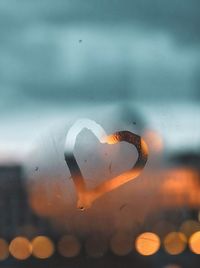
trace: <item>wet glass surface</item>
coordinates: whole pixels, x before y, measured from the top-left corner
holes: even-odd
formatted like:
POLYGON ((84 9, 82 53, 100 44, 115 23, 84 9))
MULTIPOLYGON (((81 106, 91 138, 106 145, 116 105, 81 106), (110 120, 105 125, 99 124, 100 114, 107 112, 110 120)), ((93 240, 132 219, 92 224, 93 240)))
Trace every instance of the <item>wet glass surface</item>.
POLYGON ((200 20, 199 12, 200 4, 197 0, 181 0, 162 2, 155 0, 110 0, 77 0, 71 1, 59 0, 27 1, 1 0, 0 6, 0 263, 1 267, 123 267, 188 268, 199 267, 200 241, 200 121, 200 36, 199 32, 200 20), (137 161, 142 144, 136 146, 125 141, 114 142, 117 133, 131 133, 143 139, 148 149, 148 158, 146 164, 133 181, 127 176, 137 161), (110 139, 103 143, 99 135, 95 135, 95 126, 81 129, 74 141, 65 144, 66 138, 72 127, 81 117, 96 123, 110 139), (92 197, 92 202, 85 192, 77 188, 75 182, 78 175, 82 177, 81 182, 92 197), (79 192, 85 205, 91 207, 83 211, 77 209, 79 192), (66 155, 72 155, 77 165, 71 165, 65 161, 66 155))

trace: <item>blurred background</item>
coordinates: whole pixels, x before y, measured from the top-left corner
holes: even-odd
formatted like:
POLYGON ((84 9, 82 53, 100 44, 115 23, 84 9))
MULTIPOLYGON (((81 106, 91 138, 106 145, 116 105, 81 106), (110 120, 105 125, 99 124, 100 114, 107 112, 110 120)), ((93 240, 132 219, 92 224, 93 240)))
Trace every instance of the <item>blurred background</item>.
MULTIPOLYGON (((200 4, 198 0, 171 0, 167 1, 151 0, 84 0, 56 0, 25 0, 0 0, 0 180, 0 258, 2 267, 26 267, 69 267, 113 267, 153 267, 170 268, 199 267, 200 259, 200 195, 200 42, 200 4), (65 174, 65 164, 62 160, 62 140, 68 124, 83 115, 98 119, 108 132, 125 128, 143 136, 149 146, 150 153, 147 168, 142 178, 130 187, 131 191, 127 194, 129 186, 122 189, 117 196, 127 195, 127 201, 121 204, 112 195, 106 201, 114 200, 105 213, 106 219, 103 224, 91 232, 84 228, 78 231, 79 225, 73 228, 76 221, 81 220, 76 216, 66 215, 65 195, 60 198, 60 190, 65 174), (114 230, 106 229, 106 236, 100 227, 109 225, 114 217, 116 225, 114 230), (45 174, 60 175, 56 185, 45 174), (110 211, 116 203, 119 207, 120 216, 110 211), (52 169, 49 171, 47 160, 52 169), (29 181, 37 182, 34 186, 29 181)), ((120 165, 116 161, 113 170, 120 165)), ((98 215, 91 213, 89 219, 98 215)), ((107 171, 112 168, 108 164, 107 171)))

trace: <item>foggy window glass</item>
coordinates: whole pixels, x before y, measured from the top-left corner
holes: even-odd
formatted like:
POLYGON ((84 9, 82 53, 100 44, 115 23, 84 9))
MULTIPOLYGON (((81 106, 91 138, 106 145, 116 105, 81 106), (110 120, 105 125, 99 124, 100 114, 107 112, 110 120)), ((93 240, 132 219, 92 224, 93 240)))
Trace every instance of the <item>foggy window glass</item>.
POLYGON ((200 48, 199 17, 200 4, 198 0, 153 1, 143 0, 76 0, 72 1, 60 0, 27 1, 1 0, 0 5, 0 223, 0 267, 72 267, 113 267, 192 268, 199 267, 200 241, 200 48))

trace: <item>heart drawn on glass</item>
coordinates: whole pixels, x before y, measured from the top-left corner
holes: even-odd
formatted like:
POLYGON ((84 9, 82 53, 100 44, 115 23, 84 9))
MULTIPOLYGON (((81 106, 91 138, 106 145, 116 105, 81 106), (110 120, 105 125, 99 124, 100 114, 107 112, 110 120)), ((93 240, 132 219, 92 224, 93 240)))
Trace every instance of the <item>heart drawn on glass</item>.
POLYGON ((90 207, 96 199, 100 198, 104 194, 109 192, 134 179, 139 176, 146 164, 148 156, 148 148, 144 140, 139 136, 129 131, 119 131, 109 135, 107 135, 103 128, 98 124, 94 121, 89 119, 79 119, 69 130, 66 138, 65 145, 65 160, 69 168, 76 190, 78 199, 77 202, 77 208, 84 210, 90 207), (131 144, 135 146, 137 150, 138 154, 137 161, 133 165, 131 169, 120 174, 111 179, 106 180, 102 182, 92 189, 88 189, 84 178, 74 155, 74 150, 76 139, 79 134, 83 129, 87 129, 91 131, 97 138, 101 143, 112 145, 123 141, 131 144))

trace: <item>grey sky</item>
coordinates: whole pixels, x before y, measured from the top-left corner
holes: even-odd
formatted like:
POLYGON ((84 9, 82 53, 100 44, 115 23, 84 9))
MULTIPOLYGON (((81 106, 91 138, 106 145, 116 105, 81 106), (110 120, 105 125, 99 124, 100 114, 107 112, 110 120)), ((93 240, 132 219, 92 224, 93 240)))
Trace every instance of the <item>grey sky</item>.
MULTIPOLYGON (((51 122, 51 118, 63 118, 69 107, 94 105, 96 103, 117 103, 121 101, 131 100, 140 107, 141 113, 145 112, 141 103, 147 102, 151 108, 152 120, 146 113, 147 121, 154 122, 156 127, 160 129, 162 125, 162 120, 157 111, 160 102, 166 103, 170 102, 186 103, 181 116, 185 118, 187 114, 187 104, 196 101, 197 108, 200 97, 199 89, 200 57, 199 43, 200 39, 200 18, 199 14, 200 4, 198 0, 173 0, 168 1, 152 0, 123 0, 99 0, 73 1, 59 0, 27 1, 1 0, 0 5, 0 115, 1 127, 0 142, 1 148, 18 148, 29 147, 30 141, 34 138, 32 126, 37 130, 51 122)), ((189 118, 189 122, 195 122, 194 118, 189 118)))

